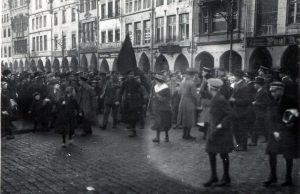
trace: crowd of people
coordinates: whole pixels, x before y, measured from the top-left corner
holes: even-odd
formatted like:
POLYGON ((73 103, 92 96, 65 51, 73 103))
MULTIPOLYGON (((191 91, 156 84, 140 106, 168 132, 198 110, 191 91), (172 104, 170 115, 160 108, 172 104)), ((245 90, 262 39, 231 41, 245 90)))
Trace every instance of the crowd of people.
POLYGON ((263 136, 263 142, 267 143, 266 152, 269 156, 270 168, 270 176, 263 186, 269 186, 277 181, 276 171, 277 155, 282 153, 286 161, 286 178, 282 186, 292 186, 292 175, 293 159, 299 156, 298 111, 298 77, 294 77, 284 69, 272 70, 262 65, 257 72, 244 72, 238 69, 230 77, 223 69, 211 69, 207 67, 203 67, 200 73, 191 67, 184 72, 177 72, 171 73, 166 70, 156 73, 143 74, 135 69, 128 70, 125 76, 116 71, 108 73, 104 72, 48 73, 37 72, 33 73, 25 72, 15 74, 7 69, 2 72, 1 85, 1 112, 2 134, 7 134, 7 139, 14 138, 13 134, 14 126, 12 121, 19 117, 32 120, 34 124, 33 132, 53 129, 62 135, 62 147, 66 147, 66 137, 71 145, 75 129, 81 129, 81 136, 92 135, 92 126, 96 126, 103 130, 109 129, 109 118, 112 111, 112 128, 116 128, 121 123, 126 123, 129 137, 135 137, 137 133, 137 127, 144 128, 148 116, 154 119, 151 129, 156 131, 156 137, 152 140, 155 144, 160 142, 160 133, 165 131, 165 141, 170 142, 169 134, 170 128, 182 129, 182 139, 191 141, 196 139, 191 133, 192 128, 197 127, 203 134, 203 139, 206 139, 206 149, 209 158, 211 170, 211 178, 204 184, 205 188, 213 185, 224 186, 230 184, 229 165, 229 153, 233 151, 247 151, 248 146, 257 146, 259 137, 263 136), (222 179, 218 182, 216 163, 216 154, 220 154, 223 164, 224 173, 222 179), (98 124, 98 114, 103 114, 101 124, 98 124))

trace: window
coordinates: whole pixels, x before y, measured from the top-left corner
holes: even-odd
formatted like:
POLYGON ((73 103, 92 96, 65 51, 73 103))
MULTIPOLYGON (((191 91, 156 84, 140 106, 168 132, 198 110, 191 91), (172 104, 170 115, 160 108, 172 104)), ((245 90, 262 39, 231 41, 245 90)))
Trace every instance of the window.
POLYGON ((47 48, 47 35, 44 35, 44 49, 46 52, 47 48))
POLYGON ((10 37, 10 29, 9 27, 7 31, 8 37, 10 37))
POLYGON ((39 0, 39 8, 42 8, 42 0, 39 0))
POLYGON ((89 11, 90 9, 90 0, 86 0, 86 11, 89 11))
POLYGON ((35 19, 33 17, 32 22, 32 30, 34 30, 35 22, 34 23, 35 19))
POLYGON ((136 45, 140 45, 141 43, 141 22, 137 22, 133 25, 135 25, 135 38, 134 42, 136 45))
POLYGON ((54 24, 55 26, 58 25, 58 17, 57 13, 58 12, 54 13, 54 24))
POLYGON ((8 48, 4 47, 4 57, 7 57, 7 49, 8 48))
POLYGON ((84 24, 86 23, 82 24, 81 29, 82 27, 82 33, 83 31, 82 36, 82 42, 85 42, 86 40, 86 31, 85 30, 86 24, 84 24))
POLYGON ((62 48, 65 49, 66 49, 66 35, 63 35, 62 40, 62 48))
POLYGON ((150 7, 150 5, 151 1, 147 0, 143 0, 143 9, 151 8, 150 7))
POLYGON ((40 16, 39 19, 39 26, 41 29, 42 25, 42 16, 40 16))
POLYGON ((215 32, 222 31, 226 31, 227 29, 227 24, 225 18, 221 15, 226 15, 226 12, 220 12, 214 11, 212 15, 212 31, 215 32))
POLYGON ((109 30, 108 33, 108 42, 113 42, 113 30, 109 30))
POLYGON ((151 39, 151 27, 150 20, 146 20, 148 21, 144 21, 144 44, 149 44, 151 39))
POLYGON ((40 51, 44 50, 43 49, 43 36, 40 36, 39 41, 40 39, 40 51))
POLYGON ((101 18, 104 19, 105 17, 105 11, 106 7, 105 4, 102 4, 101 7, 101 18))
POLYGON ((170 41, 175 41, 176 39, 176 17, 175 15, 173 16, 168 16, 167 19, 167 40, 170 41))
POLYGON ((134 11, 137 11, 141 10, 141 0, 134 0, 134 11))
POLYGON ((92 10, 96 9, 96 1, 98 0, 92 0, 92 10))
POLYGON ((44 19, 44 27, 46 27, 47 23, 47 16, 45 14, 44 19))
POLYGON ((128 33, 129 35, 129 36, 132 42, 132 36, 133 32, 132 25, 131 23, 128 24, 126 24, 125 28, 126 32, 125 30, 127 36, 128 33))
POLYGON ((73 49, 76 48, 76 34, 72 34, 72 47, 73 49))
POLYGON ((164 0, 156 0, 156 6, 160 6, 164 4, 164 0))
POLYGON ((115 3, 115 16, 119 16, 120 14, 120 0, 116 0, 115 3))
POLYGON ((3 37, 6 38, 6 29, 4 29, 3 32, 3 37))
POLYGON ((11 57, 11 47, 9 45, 9 51, 8 49, 9 53, 9 57, 11 57))
POLYGON ((257 35, 268 35, 276 33, 277 29, 277 25, 278 5, 278 0, 260 0, 262 1, 257 1, 257 7, 256 26, 256 31, 257 35))
POLYGON ((32 51, 35 51, 35 37, 33 37, 32 40, 32 51))
POLYGON ((86 23, 85 26, 85 27, 86 41, 90 41, 90 23, 86 23))
POLYGON ((113 17, 113 3, 112 2, 108 2, 108 17, 110 17, 108 18, 113 17))
POLYGON ((63 24, 66 23, 66 10, 63 10, 62 13, 62 22, 63 24))
POLYGON ((36 50, 39 51, 40 50, 39 45, 40 47, 39 40, 39 36, 37 36, 36 39, 36 50))
POLYGON ((14 53, 19 54, 23 54, 27 53, 27 40, 17 40, 15 41, 14 42, 14 53))
POLYGON ((180 29, 179 27, 180 36, 180 40, 185 40, 189 38, 189 14, 181 14, 179 18, 180 22, 179 20, 180 29))
POLYGON ((38 0, 35 0, 35 3, 36 7, 35 7, 37 11, 38 7, 38 0))
POLYGON ((300 1, 298 0, 291 0, 289 1, 288 10, 289 8, 288 13, 288 24, 300 24, 300 1))
POLYGON ((202 9, 200 22, 202 23, 199 25, 200 29, 200 32, 203 33, 208 33, 209 31, 208 22, 209 20, 208 15, 209 17, 208 11, 208 7, 203 7, 202 9))
POLYGON ((54 40, 54 50, 57 50, 58 46, 58 37, 59 36, 55 35, 54 40))
POLYGON ((160 18, 156 18, 156 42, 163 42, 164 28, 164 18, 162 17, 160 18))
POLYGON ((71 19, 72 17, 72 22, 75 21, 76 13, 76 9, 74 8, 72 8, 72 14, 71 19))
POLYGON ((39 18, 37 16, 36 21, 36 29, 40 28, 39 27, 39 18))
POLYGON ((175 0, 167 0, 167 4, 175 3, 175 0))
POLYGON ((92 22, 90 23, 90 27, 89 31, 91 35, 90 36, 91 39, 89 40, 93 41, 95 40, 94 37, 95 30, 94 27, 94 22, 92 22))
POLYGON ((84 0, 80 0, 80 11, 81 13, 84 12, 84 0))
POLYGON ((120 29, 115 29, 115 42, 119 42, 120 40, 120 29))
POLYGON ((106 43, 106 31, 102 31, 101 33, 101 37, 102 43, 106 43))
POLYGON ((134 0, 126 0, 126 6, 125 4, 126 8, 126 13, 128 13, 132 12, 133 2, 132 1, 134 0))

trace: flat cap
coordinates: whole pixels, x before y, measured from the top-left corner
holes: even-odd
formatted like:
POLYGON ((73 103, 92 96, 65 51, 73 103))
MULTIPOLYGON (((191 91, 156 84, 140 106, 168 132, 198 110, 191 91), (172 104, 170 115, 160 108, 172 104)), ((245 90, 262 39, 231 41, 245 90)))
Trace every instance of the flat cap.
POLYGON ((211 78, 207 80, 208 86, 215 89, 218 89, 223 86, 223 81, 221 79, 215 78, 211 78))
POLYGON ((283 82, 275 81, 276 82, 272 82, 270 85, 270 90, 283 89, 285 88, 285 84, 283 82))

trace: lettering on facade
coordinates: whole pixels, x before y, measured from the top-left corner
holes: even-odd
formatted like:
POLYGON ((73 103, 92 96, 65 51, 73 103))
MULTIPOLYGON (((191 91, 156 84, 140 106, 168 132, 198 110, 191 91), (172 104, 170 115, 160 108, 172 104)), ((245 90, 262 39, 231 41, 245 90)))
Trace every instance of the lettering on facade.
POLYGON ((255 37, 247 38, 247 47, 268 46, 280 46, 291 45, 300 44, 300 36, 298 35, 292 35, 288 36, 282 36, 264 37, 255 37))
POLYGON ((181 52, 181 47, 178 45, 164 45, 162 46, 158 46, 158 49, 160 53, 164 53, 168 54, 179 53, 181 52))

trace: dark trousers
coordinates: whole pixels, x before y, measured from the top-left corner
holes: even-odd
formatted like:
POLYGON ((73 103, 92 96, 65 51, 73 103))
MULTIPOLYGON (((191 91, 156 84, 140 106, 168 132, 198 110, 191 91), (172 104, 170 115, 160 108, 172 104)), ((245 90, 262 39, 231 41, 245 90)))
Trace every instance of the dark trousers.
POLYGON ((247 149, 248 130, 249 128, 247 126, 247 117, 242 117, 235 120, 234 121, 233 126, 233 130, 236 141, 239 146, 244 149, 247 149))
POLYGON ((253 143, 257 143, 258 137, 258 133, 261 132, 262 132, 262 133, 265 138, 266 141, 267 139, 267 117, 263 115, 257 114, 256 115, 253 129, 251 133, 251 140, 253 143))
MULTIPOLYGON (((73 129, 69 129, 68 132, 68 139, 71 140, 72 140, 72 137, 74 133, 74 130, 73 129)), ((66 143, 66 139, 67 133, 63 133, 62 136, 62 140, 64 145, 66 143)))
POLYGON ((106 126, 107 125, 110 113, 111 109, 112 110, 113 124, 113 126, 116 126, 117 125, 118 113, 118 107, 120 106, 113 104, 105 104, 104 109, 103 124, 103 126, 106 126))
MULTIPOLYGON (((217 178, 217 173, 216 168, 217 170, 216 163, 216 155, 218 154, 210 152, 208 153, 209 157, 210 164, 211 170, 211 177, 213 178, 217 178)), ((229 155, 227 153, 223 153, 221 154, 220 152, 220 156, 223 162, 223 168, 224 172, 223 176, 224 178, 228 178, 229 176, 229 155)))
MULTIPOLYGON (((277 179, 277 154, 270 154, 269 157, 270 173, 270 177, 268 178, 273 179, 277 179)), ((285 158, 286 164, 286 181, 291 181, 292 179, 292 173, 293 163, 293 159, 291 158, 285 158)))

